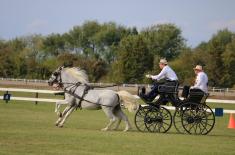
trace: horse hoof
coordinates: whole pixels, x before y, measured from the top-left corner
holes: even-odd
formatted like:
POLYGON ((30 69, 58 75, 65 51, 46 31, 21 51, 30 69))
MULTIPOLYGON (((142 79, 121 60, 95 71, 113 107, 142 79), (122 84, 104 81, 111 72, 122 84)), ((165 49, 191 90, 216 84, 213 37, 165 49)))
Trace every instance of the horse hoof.
POLYGON ((61 112, 57 112, 57 116, 61 118, 62 117, 62 113, 61 112))
POLYGON ((62 128, 64 126, 62 125, 58 125, 59 128, 62 128))
POLYGON ((55 124, 55 126, 59 126, 59 123, 61 122, 56 121, 55 124))
POLYGON ((108 128, 104 128, 102 129, 100 130, 102 131, 108 131, 108 128))
POLYGON ((122 131, 125 132, 132 130, 131 129, 131 128, 127 128, 122 131))

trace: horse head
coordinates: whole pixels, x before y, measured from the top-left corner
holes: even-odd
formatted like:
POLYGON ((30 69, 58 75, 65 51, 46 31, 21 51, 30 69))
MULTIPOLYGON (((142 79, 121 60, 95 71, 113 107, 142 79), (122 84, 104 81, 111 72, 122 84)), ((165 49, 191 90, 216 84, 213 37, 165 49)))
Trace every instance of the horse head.
POLYGON ((57 90, 64 87, 69 84, 69 85, 78 83, 88 83, 88 77, 85 71, 77 67, 67 67, 61 66, 63 67, 60 67, 54 71, 48 81, 49 86, 52 86, 57 90))
POLYGON ((58 68, 53 72, 48 81, 48 85, 50 86, 54 86, 52 87, 57 90, 63 87, 62 79, 61 75, 61 71, 65 68, 62 66, 58 68))

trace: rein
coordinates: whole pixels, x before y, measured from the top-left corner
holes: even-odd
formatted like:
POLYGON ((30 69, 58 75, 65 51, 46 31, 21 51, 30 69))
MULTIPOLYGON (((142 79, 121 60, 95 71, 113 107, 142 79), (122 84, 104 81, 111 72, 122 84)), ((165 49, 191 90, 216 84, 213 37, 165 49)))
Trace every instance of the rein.
MULTIPOLYGON (((104 88, 116 86, 118 85, 106 86, 92 86, 85 84, 84 83, 85 88, 83 92, 82 96, 80 96, 76 94, 75 95, 75 91, 76 91, 78 87, 84 85, 80 82, 74 83, 66 83, 62 82, 61 71, 62 68, 60 68, 59 72, 56 72, 57 76, 61 77, 60 78, 59 81, 57 81, 60 87, 62 88, 65 85, 63 84, 68 84, 69 86, 68 85, 65 89, 64 87, 64 92, 69 94, 75 97, 76 98, 80 99, 78 104, 76 104, 76 111, 79 107, 81 110, 81 105, 82 101, 86 101, 86 102, 94 104, 108 107, 113 107, 111 106, 105 105, 92 102, 88 100, 84 99, 84 98, 88 92, 90 90, 96 88, 104 88), (70 87, 71 87, 69 90, 65 90, 70 87), (73 87, 74 89, 72 92, 73 87)), ((120 99, 118 94, 117 93, 118 98, 118 102, 120 103, 120 99)))
POLYGON ((76 94, 75 93, 75 92, 79 86, 81 86, 82 83, 78 82, 76 83, 62 83, 63 85, 66 84, 72 84, 70 85, 65 88, 64 87, 64 92, 69 94, 79 99, 79 103, 77 104, 76 105, 76 111, 79 107, 81 110, 81 105, 82 101, 85 101, 89 103, 96 104, 98 104, 93 102, 92 102, 88 100, 85 100, 84 98, 86 94, 87 94, 89 90, 94 89, 88 85, 85 84, 85 86, 84 84, 85 88, 82 94, 82 96, 80 96, 76 94), (70 87, 71 87, 68 91, 66 88, 70 87))
MULTIPOLYGON (((85 99, 84 98, 88 92, 90 90, 95 88, 92 86, 90 86, 86 84, 84 84, 85 88, 83 92, 82 96, 80 96, 76 94, 75 93, 75 92, 79 86, 82 86, 82 83, 78 82, 76 83, 61 83, 64 84, 71 84, 71 85, 66 87, 66 88, 64 88, 64 92, 69 94, 79 99, 79 103, 77 104, 76 105, 76 111, 79 107, 79 109, 82 109, 81 106, 82 101, 87 101, 85 102, 91 103, 97 105, 98 105, 109 107, 113 107, 111 106, 100 104, 93 102, 90 101, 85 99), (69 87, 72 87, 68 90, 65 89, 69 87), (74 90, 71 89, 75 88, 74 89, 74 90)), ((117 97, 118 95, 118 100, 120 100, 118 94, 117 97)))

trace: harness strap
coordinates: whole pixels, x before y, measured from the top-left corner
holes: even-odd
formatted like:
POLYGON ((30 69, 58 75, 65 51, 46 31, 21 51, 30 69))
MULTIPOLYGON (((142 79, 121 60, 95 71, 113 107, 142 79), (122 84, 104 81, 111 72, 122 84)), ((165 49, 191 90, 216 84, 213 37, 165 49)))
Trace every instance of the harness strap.
MULTIPOLYGON (((66 82, 68 83, 62 82, 61 72, 62 68, 60 68, 59 72, 56 72, 60 77, 59 81, 57 81, 60 87, 62 88, 64 85, 65 84, 69 84, 68 86, 64 88, 64 92, 69 94, 75 97, 76 98, 80 99, 79 103, 76 106, 76 111, 78 107, 79 108, 81 109, 81 105, 82 101, 86 101, 86 102, 94 104, 104 106, 111 107, 113 106, 104 105, 92 102, 88 100, 85 100, 84 98, 86 94, 87 94, 90 89, 98 88, 102 88, 111 87, 113 86, 103 86, 105 87, 99 86, 92 86, 85 84, 84 83, 85 87, 84 91, 82 95, 83 96, 80 96, 76 94, 75 93, 76 89, 82 84, 81 82, 73 83, 66 82), (70 87, 71 87, 69 90, 65 90, 70 87)), ((112 85, 115 86, 117 85, 112 85)))
POLYGON ((87 94, 89 90, 94 89, 88 85, 85 85, 85 88, 83 92, 82 96, 80 96, 76 94, 75 93, 76 90, 81 83, 76 83, 76 84, 72 86, 73 87, 68 90, 66 90, 67 86, 64 90, 65 92, 79 99, 78 105, 77 103, 76 106, 76 111, 78 108, 81 109, 81 105, 82 101, 84 101, 95 104, 95 103, 92 102, 84 99, 85 95, 87 94), (72 89, 73 88, 75 89, 72 89))
MULTIPOLYGON (((66 87, 65 89, 64 87, 64 92, 69 94, 79 99, 79 103, 77 104, 76 105, 76 111, 79 107, 79 109, 82 109, 81 106, 82 101, 86 101, 86 102, 102 106, 111 107, 113 106, 106 105, 95 103, 85 99, 84 98, 89 91, 89 90, 94 89, 94 87, 86 84, 84 84, 85 88, 83 93, 82 96, 80 96, 76 94, 75 93, 76 89, 83 83, 77 82, 79 83, 68 83, 66 84, 71 84, 71 85, 66 87), (68 91, 67 88, 68 88, 70 89, 68 91), (68 87, 72 87, 70 88, 68 87)), ((120 103, 120 99, 118 94, 117 93, 118 99, 119 105, 120 103)))
MULTIPOLYGON (((81 104, 84 99, 85 96, 91 88, 87 85, 84 86, 86 86, 82 95, 80 98, 79 102, 76 107, 76 111, 78 108, 81 109, 81 104)), ((74 94, 75 94, 75 93, 74 92, 74 94)))

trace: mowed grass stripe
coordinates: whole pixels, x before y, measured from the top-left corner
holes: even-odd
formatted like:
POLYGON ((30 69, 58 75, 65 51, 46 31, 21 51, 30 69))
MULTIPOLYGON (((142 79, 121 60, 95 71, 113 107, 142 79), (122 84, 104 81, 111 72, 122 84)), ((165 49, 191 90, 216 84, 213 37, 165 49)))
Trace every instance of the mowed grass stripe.
POLYGON ((98 111, 78 110, 74 112, 68 120, 63 128, 58 128, 54 126, 56 115, 54 112, 54 104, 40 103, 42 104, 35 105, 30 102, 19 102, 11 101, 7 104, 1 100, 0 105, 0 155, 24 155, 28 154, 33 155, 52 155, 56 154, 63 155, 67 154, 72 155, 79 154, 90 155, 96 154, 101 155, 105 154, 110 155, 134 155, 151 154, 149 155, 160 154, 166 155, 175 154, 185 155, 192 154, 212 154, 219 154, 235 154, 235 129, 228 129, 227 127, 229 119, 229 115, 225 115, 224 117, 216 117, 216 123, 214 128, 210 134, 205 136, 185 135, 179 134, 175 131, 173 125, 168 133, 164 134, 148 133, 141 133, 136 130, 134 124, 134 115, 126 111, 124 112, 128 115, 133 127, 133 131, 125 133, 121 131, 124 127, 123 122, 121 125, 120 130, 116 131, 103 132, 99 130, 104 127, 108 120, 102 111, 98 111))

